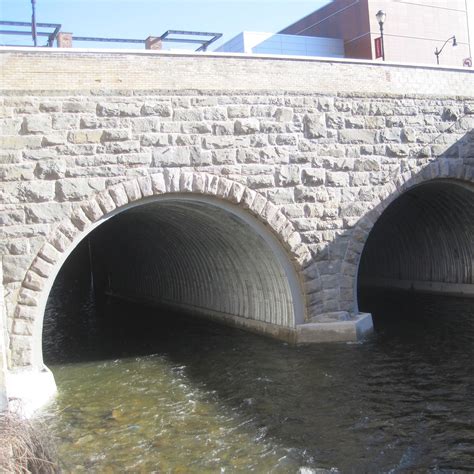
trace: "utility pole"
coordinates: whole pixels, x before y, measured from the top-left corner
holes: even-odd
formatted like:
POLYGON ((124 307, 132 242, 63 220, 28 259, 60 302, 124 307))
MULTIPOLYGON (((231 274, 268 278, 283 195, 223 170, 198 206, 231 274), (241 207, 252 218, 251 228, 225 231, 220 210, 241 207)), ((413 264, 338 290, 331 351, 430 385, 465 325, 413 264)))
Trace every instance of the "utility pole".
POLYGON ((36 0, 31 0, 32 8, 32 35, 33 41, 35 48, 37 45, 37 40, 36 21, 36 13, 35 9, 36 5, 36 0))

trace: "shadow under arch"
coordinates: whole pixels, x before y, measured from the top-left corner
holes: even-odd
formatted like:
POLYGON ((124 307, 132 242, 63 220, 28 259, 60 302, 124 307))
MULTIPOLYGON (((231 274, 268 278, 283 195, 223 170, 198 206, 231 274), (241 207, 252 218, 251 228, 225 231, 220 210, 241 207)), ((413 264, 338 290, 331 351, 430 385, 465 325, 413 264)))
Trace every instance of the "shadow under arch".
POLYGON ((363 310, 371 311, 370 301, 362 296, 370 290, 404 290, 462 296, 474 296, 474 185, 466 181, 449 178, 434 178, 412 186, 403 192, 386 207, 371 229, 365 242, 359 262, 357 274, 357 299, 359 304, 364 299, 363 310))

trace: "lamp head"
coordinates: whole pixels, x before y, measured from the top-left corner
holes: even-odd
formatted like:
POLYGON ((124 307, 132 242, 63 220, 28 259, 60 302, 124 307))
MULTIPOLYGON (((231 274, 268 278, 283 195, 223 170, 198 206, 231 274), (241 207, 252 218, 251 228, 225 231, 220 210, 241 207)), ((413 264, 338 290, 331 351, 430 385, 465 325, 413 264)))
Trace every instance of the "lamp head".
POLYGON ((453 41, 452 46, 454 47, 458 45, 457 41, 455 36, 453 36, 453 41))
POLYGON ((383 25, 385 21, 386 17, 386 13, 382 10, 379 10, 376 14, 376 18, 379 24, 379 25, 383 25))

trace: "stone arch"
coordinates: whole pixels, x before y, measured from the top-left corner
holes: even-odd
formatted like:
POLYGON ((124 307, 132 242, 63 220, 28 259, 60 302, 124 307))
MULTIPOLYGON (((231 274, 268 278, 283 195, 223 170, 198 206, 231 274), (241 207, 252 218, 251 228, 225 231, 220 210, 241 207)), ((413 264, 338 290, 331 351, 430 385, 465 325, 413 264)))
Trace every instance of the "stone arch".
POLYGON ((409 171, 399 176, 395 182, 386 184, 379 196, 374 208, 360 219, 352 231, 342 266, 342 279, 341 291, 346 290, 347 298, 341 302, 341 306, 349 311, 358 312, 358 275, 362 254, 370 234, 376 223, 389 206, 408 191, 427 183, 444 182, 450 181, 460 185, 474 183, 474 167, 466 164, 461 160, 439 159, 429 164, 420 171, 409 171))
MULTIPOLYGON (((34 259, 23 280, 14 314, 12 332, 10 336, 10 364, 12 368, 32 366, 38 368, 42 368, 41 343, 42 321, 47 298, 55 278, 66 258, 83 238, 107 219, 127 209, 161 196, 182 194, 208 196, 240 208, 256 218, 278 241, 288 257, 297 279, 302 298, 303 318, 298 323, 304 322, 312 288, 319 286, 311 281, 309 274, 305 271, 311 262, 311 254, 293 225, 279 209, 259 193, 237 182, 208 173, 194 172, 184 172, 180 170, 167 170, 162 173, 158 173, 118 183, 96 194, 84 202, 78 204, 67 219, 58 225, 48 237, 34 259)), ((316 277, 312 272, 312 279, 316 277)))

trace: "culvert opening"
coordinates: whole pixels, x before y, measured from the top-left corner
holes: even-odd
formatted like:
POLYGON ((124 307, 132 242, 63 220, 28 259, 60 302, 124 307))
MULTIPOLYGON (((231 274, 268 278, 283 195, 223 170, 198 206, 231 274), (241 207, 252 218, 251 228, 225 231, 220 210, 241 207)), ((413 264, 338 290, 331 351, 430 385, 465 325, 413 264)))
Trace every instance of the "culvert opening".
POLYGON ((474 301, 474 193, 472 186, 456 181, 438 180, 420 185, 404 193, 387 208, 376 223, 367 240, 360 262, 358 276, 358 298, 360 310, 373 312, 376 328, 380 318, 411 319, 433 314, 433 305, 444 308, 444 313, 455 312, 458 305, 473 309, 474 301))
POLYGON ((286 262, 284 252, 276 240, 263 225, 249 217, 245 219, 230 207, 218 205, 213 202, 174 198, 158 200, 137 206, 120 213, 101 224, 78 245, 63 265, 54 283, 46 308, 43 335, 43 350, 46 363, 49 359, 74 358, 75 354, 87 352, 92 358, 96 353, 95 349, 108 346, 103 336, 120 336, 112 338, 125 348, 129 341, 135 341, 144 335, 160 335, 160 328, 173 326, 176 332, 187 317, 211 319, 218 323, 245 326, 251 330, 283 338, 301 317, 301 301, 297 301, 299 290, 290 262, 286 262))

